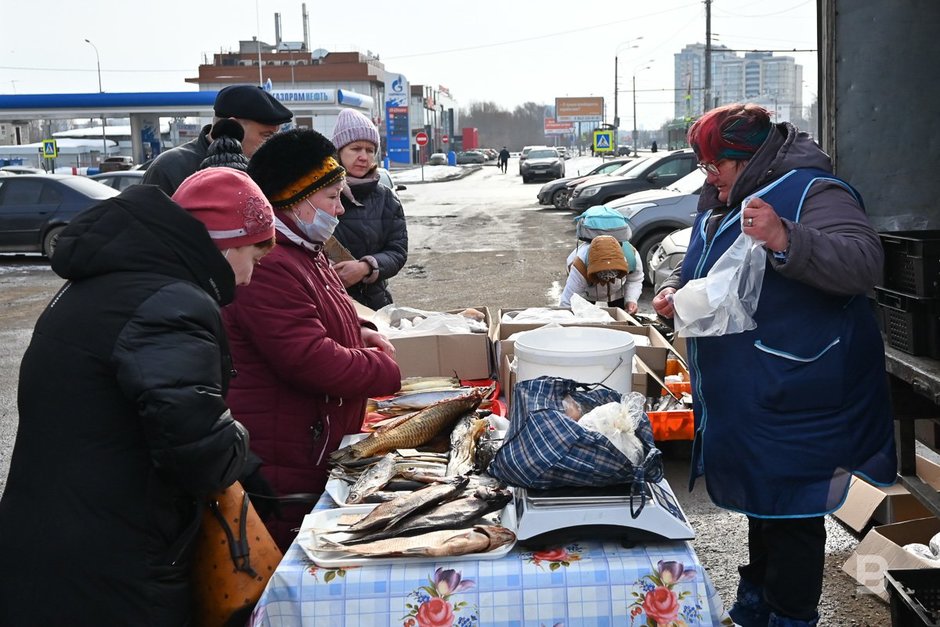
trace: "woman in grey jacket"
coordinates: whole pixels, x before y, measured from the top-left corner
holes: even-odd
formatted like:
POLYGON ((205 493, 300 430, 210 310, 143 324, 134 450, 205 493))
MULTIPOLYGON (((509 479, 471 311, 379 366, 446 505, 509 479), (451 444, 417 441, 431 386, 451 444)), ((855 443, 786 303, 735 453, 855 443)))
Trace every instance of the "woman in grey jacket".
POLYGON ((335 230, 334 237, 350 251, 355 260, 338 262, 333 266, 351 297, 363 305, 375 310, 394 302, 386 283, 401 270, 407 260, 408 242, 406 221, 401 203, 393 191, 379 183, 376 159, 380 141, 378 130, 367 117, 351 109, 344 109, 338 116, 332 140, 337 149, 341 164, 346 170, 349 193, 344 193, 342 200, 345 212, 335 230))

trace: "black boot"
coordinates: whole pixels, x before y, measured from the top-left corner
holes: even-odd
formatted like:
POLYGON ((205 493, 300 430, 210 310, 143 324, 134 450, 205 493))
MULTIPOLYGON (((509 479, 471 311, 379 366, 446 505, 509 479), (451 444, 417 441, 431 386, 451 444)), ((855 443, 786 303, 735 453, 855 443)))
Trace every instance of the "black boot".
MULTIPOLYGON (((742 578, 738 584, 736 601, 728 613, 734 622, 742 627, 767 627, 770 619, 771 610, 764 599, 762 588, 742 578)), ((788 624, 783 623, 780 627, 789 627, 788 624)))

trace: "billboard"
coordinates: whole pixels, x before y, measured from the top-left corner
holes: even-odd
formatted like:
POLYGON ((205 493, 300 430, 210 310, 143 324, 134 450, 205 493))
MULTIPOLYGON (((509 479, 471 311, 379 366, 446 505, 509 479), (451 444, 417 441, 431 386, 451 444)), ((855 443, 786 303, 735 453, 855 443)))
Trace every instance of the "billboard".
POLYGON ((555 118, 557 122, 590 122, 594 121, 599 122, 603 121, 604 111, 604 101, 603 97, 571 97, 555 98, 555 118))
POLYGON ((548 117, 544 117, 544 135, 571 135, 575 133, 574 124, 569 122, 557 122, 554 118, 548 117))

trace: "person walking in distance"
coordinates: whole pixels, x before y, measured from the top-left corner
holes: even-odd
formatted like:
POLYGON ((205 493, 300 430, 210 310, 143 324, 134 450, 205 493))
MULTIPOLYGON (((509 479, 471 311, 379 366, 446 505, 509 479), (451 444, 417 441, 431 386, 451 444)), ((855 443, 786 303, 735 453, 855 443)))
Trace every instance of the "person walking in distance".
POLYGON ((510 156, 510 154, 506 146, 503 146, 498 156, 498 165, 502 173, 506 173, 508 169, 508 163, 510 156))

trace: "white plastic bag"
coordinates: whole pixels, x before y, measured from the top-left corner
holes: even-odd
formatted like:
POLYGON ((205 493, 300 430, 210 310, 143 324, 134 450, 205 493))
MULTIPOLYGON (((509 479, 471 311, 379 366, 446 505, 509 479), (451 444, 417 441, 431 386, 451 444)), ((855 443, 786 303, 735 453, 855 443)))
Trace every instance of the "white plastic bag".
MULTIPOLYGON (((744 332, 756 328, 753 316, 757 309, 766 263, 766 253, 763 243, 743 233, 743 228, 741 233, 728 249, 718 259, 705 277, 689 281, 675 293, 673 303, 675 311, 674 319, 675 331, 681 337, 720 336, 744 332)), ((741 216, 743 221, 743 209, 749 201, 750 197, 742 202, 741 216)))

